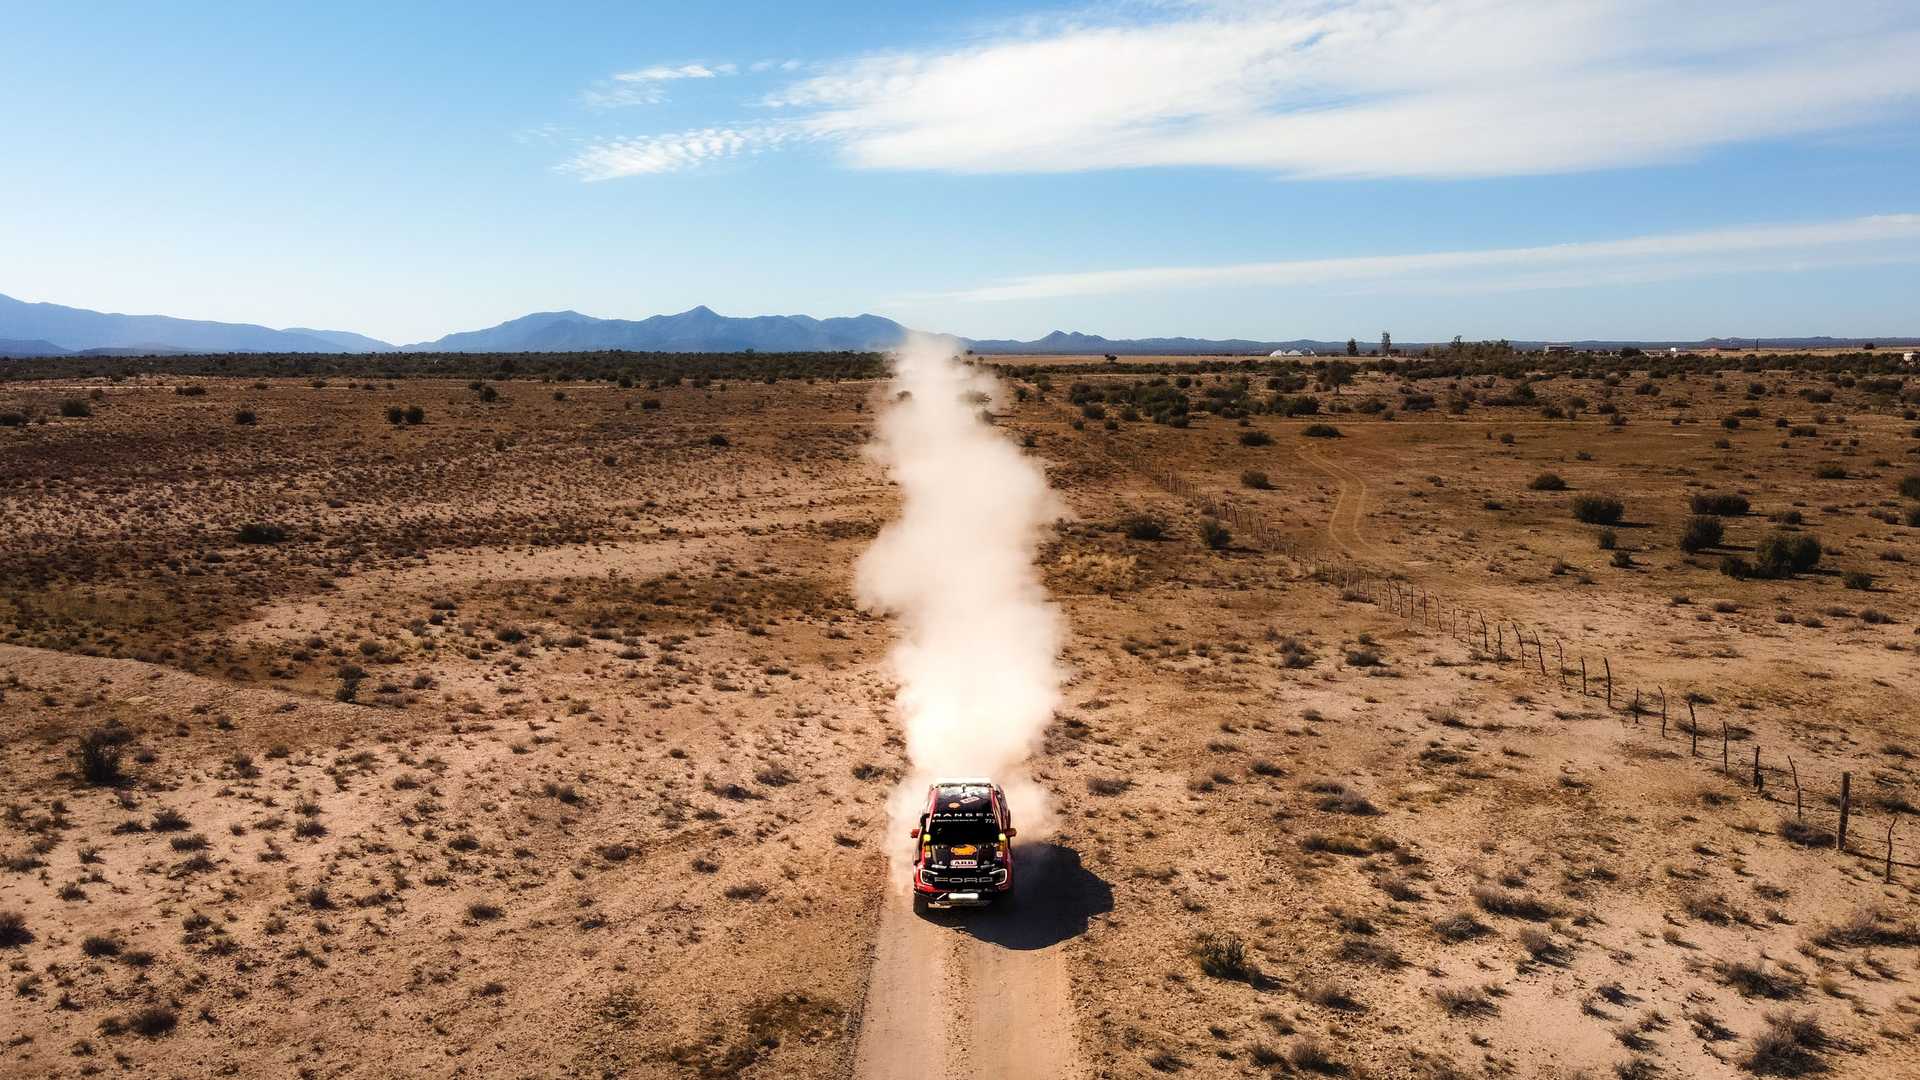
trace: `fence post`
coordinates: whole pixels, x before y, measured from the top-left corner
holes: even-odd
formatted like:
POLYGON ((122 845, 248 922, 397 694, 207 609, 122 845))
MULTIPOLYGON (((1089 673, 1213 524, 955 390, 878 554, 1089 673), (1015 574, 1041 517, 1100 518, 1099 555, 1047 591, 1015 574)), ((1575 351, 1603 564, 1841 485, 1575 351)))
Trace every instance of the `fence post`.
POLYGON ((1690 737, 1691 735, 1690 750, 1690 756, 1697 756, 1698 730, 1697 718, 1693 702, 1690 698, 1688 702, 1690 737))
POLYGON ((1581 659, 1581 692, 1583 697, 1588 696, 1588 679, 1586 662, 1584 656, 1581 659))
POLYGON ((1536 634, 1535 645, 1540 674, 1544 677, 1547 674, 1544 666, 1544 646, 1536 628, 1536 634))
POLYGON ((1789 754, 1789 763, 1795 790, 1796 820, 1802 819, 1803 815, 1802 791, 1797 774, 1797 767, 1789 754))
POLYGON ((1837 845, 1838 850, 1844 852, 1846 848, 1846 838, 1850 814, 1850 772, 1843 772, 1841 778, 1840 811, 1837 845))
POLYGON ((1666 697, 1663 686, 1659 688, 1660 696, 1661 736, 1664 738, 1667 734, 1667 708, 1666 697))
POLYGON ((1613 687, 1610 668, 1610 660, 1603 656, 1603 664, 1605 667, 1606 689, 1606 701, 1608 709, 1611 710, 1613 706, 1613 687))
POLYGON ((1884 881, 1890 884, 1893 880, 1893 834, 1898 818, 1890 818, 1887 835, 1887 848, 1884 875, 1884 881))
POLYGON ((1753 780, 1756 793, 1764 795, 1764 780, 1760 760, 1760 748, 1757 744, 1754 749, 1753 780))
POLYGON ((1723 717, 1722 723, 1723 733, 1723 776, 1730 775, 1729 746, 1729 730, 1727 720, 1723 717))

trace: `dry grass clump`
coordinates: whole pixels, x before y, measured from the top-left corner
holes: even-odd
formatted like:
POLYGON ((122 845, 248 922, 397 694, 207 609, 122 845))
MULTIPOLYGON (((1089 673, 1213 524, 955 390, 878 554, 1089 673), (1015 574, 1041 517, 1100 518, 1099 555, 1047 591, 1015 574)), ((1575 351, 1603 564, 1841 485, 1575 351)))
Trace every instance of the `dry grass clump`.
POLYGON ((1790 842, 1805 847, 1828 847, 1833 845, 1835 841, 1834 834, 1829 830, 1799 818, 1783 818, 1778 825, 1778 834, 1790 842))
POLYGON ((35 937, 27 926, 25 916, 17 911, 0 912, 0 948, 21 946, 31 943, 35 937))
POLYGON ((1714 964, 1714 970, 1724 984, 1733 988, 1744 997, 1758 997, 1779 1000, 1786 1000, 1803 996, 1806 983, 1798 976, 1769 965, 1763 957, 1752 961, 1724 961, 1714 964))
POLYGON ((1899 922, 1893 917, 1875 908, 1861 908, 1845 921, 1823 928, 1811 938, 1815 944, 1828 948, 1886 947, 1893 948, 1920 946, 1920 921, 1899 922))
POLYGON ((1252 984, 1261 983, 1263 976, 1257 965, 1247 954, 1245 942, 1234 934, 1204 932, 1196 937, 1191 952, 1203 972, 1215 978, 1252 984))
POLYGON ((1832 1045, 1832 1041, 1818 1020, 1810 1014, 1782 1010, 1766 1015, 1763 1030, 1754 1036, 1746 1052, 1738 1061, 1742 1069, 1759 1075, 1780 1076, 1800 1076, 1826 1070, 1820 1052, 1832 1045))
POLYGON ((1459 912, 1434 921, 1433 926, 1434 932, 1446 942, 1458 944, 1489 933, 1492 928, 1469 912, 1459 912))
POLYGON ((1481 909, 1491 914, 1534 921, 1546 921, 1560 914, 1559 909, 1550 903, 1530 894, 1482 884, 1474 887, 1471 891, 1472 898, 1481 909))
POLYGON ((1474 986, 1440 986, 1432 991, 1433 997, 1449 1014, 1457 1016, 1489 1016, 1498 1010, 1486 988, 1474 986))

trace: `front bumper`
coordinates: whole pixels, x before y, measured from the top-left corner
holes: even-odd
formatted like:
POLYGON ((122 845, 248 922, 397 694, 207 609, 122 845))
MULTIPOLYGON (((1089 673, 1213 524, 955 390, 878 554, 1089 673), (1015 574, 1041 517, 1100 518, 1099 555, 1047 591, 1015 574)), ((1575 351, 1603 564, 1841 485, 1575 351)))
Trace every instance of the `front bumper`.
POLYGON ((924 898, 926 905, 934 908, 987 906, 998 896, 1012 890, 1012 868, 1001 866, 974 871, 930 871, 916 868, 913 882, 915 893, 924 898))

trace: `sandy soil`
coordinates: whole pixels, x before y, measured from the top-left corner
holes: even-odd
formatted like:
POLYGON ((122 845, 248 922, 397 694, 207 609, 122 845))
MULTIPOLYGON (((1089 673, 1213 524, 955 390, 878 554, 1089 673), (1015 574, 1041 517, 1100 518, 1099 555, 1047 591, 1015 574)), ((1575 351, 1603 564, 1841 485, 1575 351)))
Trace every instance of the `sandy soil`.
POLYGON ((1072 626, 1070 696, 1034 765, 1058 825, 1023 839, 1021 892, 1005 910, 921 917, 888 885, 886 797, 902 765, 885 657, 891 629, 852 604, 850 568, 895 498, 862 450, 879 386, 792 382, 650 389, 502 381, 495 403, 452 381, 329 386, 213 379, 194 397, 163 383, 0 387, 0 412, 99 389, 92 415, 0 430, 0 916, 5 1075, 925 1076, 1739 1076, 1766 1032, 1788 1032, 1769 1058, 1846 1077, 1910 1073, 1920 1021, 1920 869, 1881 864, 1889 824, 1902 862, 1917 863, 1920 536, 1894 489, 1920 443, 1898 400, 1786 374, 1533 384, 1540 402, 1589 401, 1572 420, 1485 402, 1512 384, 1482 379, 1465 414, 1405 409, 1408 396, 1463 388, 1370 378, 1319 398, 1320 417, 1099 422, 1069 404, 1073 380, 1117 391, 1134 375, 1056 375, 999 422, 1041 459, 1072 512, 1039 557, 1072 626), (1777 526, 1818 534, 1828 552, 1813 574, 1737 581, 1717 569, 1777 526), (1675 545, 1693 494, 1747 494, 1720 547, 1689 555, 1675 545), (1505 649, 1395 607, 1406 589, 1499 624, 1505 649), (1201 544, 1202 504, 1268 522, 1281 544, 1201 544), (1606 491, 1627 505, 1610 552, 1567 510, 1573 497, 1606 491), (119 751, 122 779, 90 784, 74 754, 87 731, 119 751), (1612 668, 1616 707, 1577 687, 1577 662, 1612 668), (1852 774, 1849 853, 1831 847, 1841 772, 1852 774), (1139 515, 1159 518, 1166 540, 1129 538, 1139 515), (423 406, 425 424, 388 424, 393 404, 423 406), (283 527, 279 542, 241 542, 250 523, 283 527), (1512 624, 1545 651, 1514 655, 1512 624), (1683 722, 1695 694, 1699 754, 1683 722))

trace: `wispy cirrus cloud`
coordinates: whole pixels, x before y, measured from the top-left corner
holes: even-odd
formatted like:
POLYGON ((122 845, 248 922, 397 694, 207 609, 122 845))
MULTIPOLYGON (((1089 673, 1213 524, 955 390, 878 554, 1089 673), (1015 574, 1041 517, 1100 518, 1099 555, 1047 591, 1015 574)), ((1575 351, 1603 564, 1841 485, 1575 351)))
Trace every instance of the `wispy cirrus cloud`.
POLYGON ((1653 0, 1282 0, 1188 5, 1147 24, 1075 24, 954 49, 904 52, 856 59, 769 95, 766 105, 794 110, 807 130, 840 141, 847 164, 861 168, 993 173, 1192 166, 1256 169, 1290 177, 1471 177, 1599 169, 1677 160, 1719 145, 1822 131, 1895 115, 1920 99, 1920 68, 1908 60, 1920 50, 1920 13, 1907 4, 1811 5, 1791 0, 1679 5, 1653 0))
POLYGON ((1799 0, 1674 4, 1666 0, 1195 0, 1125 7, 1126 14, 1027 19, 1007 30, 943 47, 902 50, 804 66, 795 61, 649 67, 601 82, 589 96, 606 106, 660 100, 672 80, 733 74, 791 79, 745 106, 761 121, 716 123, 715 128, 783 127, 833 145, 852 168, 980 173, 1038 173, 1160 167, 1242 168, 1294 179, 1373 177, 1459 178, 1585 171, 1682 161, 1721 146, 1842 131, 1914 115, 1920 99, 1920 8, 1881 0, 1818 6, 1799 0))
POLYGON ((593 108, 616 108, 635 105, 658 104, 666 99, 666 84, 679 80, 716 78, 735 74, 739 69, 732 63, 713 64, 687 63, 678 65, 659 65, 618 73, 590 87, 582 93, 582 102, 593 108))
POLYGON ((1726 273, 1920 261, 1920 213, 1901 213, 1813 223, 1767 224, 1552 245, 1179 267, 1152 267, 1018 276, 983 286, 938 294, 930 299, 995 302, 1236 286, 1389 286, 1432 292, 1572 287, 1632 283, 1726 273))
POLYGON ((788 125, 762 125, 717 127, 654 135, 612 138, 592 142, 558 168, 585 181, 598 181, 630 176, 670 173, 745 155, 750 155, 805 135, 788 125))

